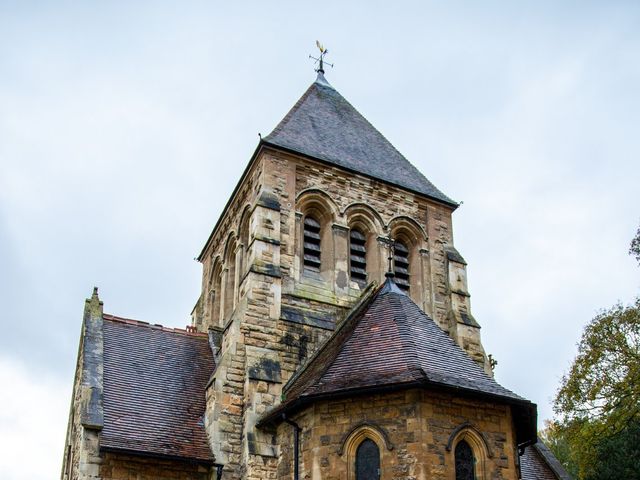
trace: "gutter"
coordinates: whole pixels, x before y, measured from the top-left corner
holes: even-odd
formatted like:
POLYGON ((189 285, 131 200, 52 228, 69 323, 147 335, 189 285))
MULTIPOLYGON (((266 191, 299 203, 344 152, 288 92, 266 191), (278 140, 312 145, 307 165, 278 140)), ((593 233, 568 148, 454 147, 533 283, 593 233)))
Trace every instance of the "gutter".
POLYGON ((190 464, 206 465, 207 466, 217 465, 213 459, 197 458, 151 452, 116 447, 100 446, 100 451, 134 456, 139 457, 151 458, 182 462, 190 464))

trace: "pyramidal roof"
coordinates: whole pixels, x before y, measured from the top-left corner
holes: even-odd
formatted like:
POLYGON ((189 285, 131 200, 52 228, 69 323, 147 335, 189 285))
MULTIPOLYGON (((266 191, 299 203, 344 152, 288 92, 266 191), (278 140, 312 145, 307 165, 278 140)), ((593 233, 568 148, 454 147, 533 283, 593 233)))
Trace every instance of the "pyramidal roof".
POLYGON ((381 389, 414 387, 450 390, 475 396, 489 397, 495 400, 515 405, 514 418, 520 431, 519 440, 535 438, 536 406, 499 384, 490 376, 469 356, 391 280, 387 279, 383 285, 342 323, 330 338, 284 387, 284 401, 280 408, 265 417, 264 422, 277 413, 322 398, 374 391, 381 389))
POLYGON ((415 167, 339 93, 331 86, 320 71, 316 80, 272 132, 263 139, 264 143, 273 145, 402 187, 453 206, 458 204, 438 189, 415 167))
POLYGON ((500 385, 484 371, 482 367, 469 356, 391 280, 387 279, 368 304, 345 322, 319 355, 311 361, 304 370, 285 387, 286 398, 308 395, 315 395, 349 389, 425 380, 431 383, 522 401, 521 397, 500 385))

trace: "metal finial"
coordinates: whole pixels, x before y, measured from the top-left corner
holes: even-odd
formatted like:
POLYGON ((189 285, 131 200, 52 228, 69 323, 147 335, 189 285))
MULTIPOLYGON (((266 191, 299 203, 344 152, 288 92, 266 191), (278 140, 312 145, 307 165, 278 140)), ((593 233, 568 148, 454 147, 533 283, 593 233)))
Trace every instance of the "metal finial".
POLYGON ((318 63, 318 67, 315 72, 325 74, 324 67, 325 63, 333 68, 333 64, 324 61, 324 56, 329 53, 327 49, 316 39, 316 45, 320 51, 320 55, 316 58, 311 55, 308 57, 315 60, 314 65, 318 63))
POLYGON ((395 240, 389 236, 381 239, 384 244, 388 249, 388 269, 384 276, 387 278, 391 278, 395 276, 393 268, 393 261, 395 246, 395 240))

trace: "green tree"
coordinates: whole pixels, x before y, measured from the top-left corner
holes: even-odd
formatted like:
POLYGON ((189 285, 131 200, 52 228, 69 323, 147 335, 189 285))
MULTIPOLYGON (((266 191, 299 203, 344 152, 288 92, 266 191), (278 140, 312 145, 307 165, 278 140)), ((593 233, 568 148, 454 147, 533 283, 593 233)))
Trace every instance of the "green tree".
POLYGON ((606 437, 600 441, 597 447, 597 455, 593 466, 591 472, 587 474, 586 480, 618 480, 622 479, 631 480, 640 478, 640 422, 634 421, 620 432, 609 437, 606 437))
MULTIPOLYGON (((640 433, 640 296, 632 304, 625 306, 620 303, 596 316, 585 328, 578 347, 578 353, 568 373, 563 377, 554 402, 554 408, 557 418, 555 422, 551 422, 543 432, 543 438, 570 473, 583 480, 607 479, 611 478, 640 479, 640 468, 638 440, 640 433)), ((640 262, 640 227, 631 243, 629 253, 640 262)))
POLYGON ((601 313, 586 326, 578 347, 578 354, 568 374, 564 376, 554 404, 555 410, 564 422, 588 420, 597 420, 603 430, 602 434, 614 434, 622 430, 630 421, 640 418, 640 296, 633 305, 625 306, 619 304, 608 310, 601 313))
POLYGON ((572 449, 572 445, 568 434, 568 430, 561 424, 555 421, 545 420, 545 428, 539 432, 539 436, 542 440, 553 452, 556 457, 563 465, 569 474, 574 477, 578 477, 578 466, 576 457, 572 449))
POLYGON ((631 255, 635 257, 639 264, 640 266, 640 226, 639 226, 635 236, 631 242, 629 253, 631 255))

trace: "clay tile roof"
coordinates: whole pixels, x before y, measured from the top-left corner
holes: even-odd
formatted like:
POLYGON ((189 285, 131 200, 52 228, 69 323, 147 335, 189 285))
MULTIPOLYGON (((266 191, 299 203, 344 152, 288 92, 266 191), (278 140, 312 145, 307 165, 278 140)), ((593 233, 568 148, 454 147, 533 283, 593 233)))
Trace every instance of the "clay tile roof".
POLYGON ((484 371, 482 367, 473 360, 406 295, 392 281, 387 280, 366 307, 343 323, 336 333, 310 362, 285 387, 286 398, 320 395, 355 389, 423 381, 441 386, 500 397, 511 400, 524 401, 521 397, 500 385, 484 371))
POLYGON ((320 72, 317 79, 270 134, 264 138, 264 142, 298 153, 417 192, 456 207, 456 203, 438 189, 415 167, 374 127, 347 101, 328 83, 320 72))
POLYGON ((522 480, 572 480, 571 476, 568 474, 554 455, 542 441, 538 440, 536 444, 527 447, 520 459, 522 480))
POLYGON ((214 367, 214 361, 206 334, 194 333, 120 318, 105 314, 103 318, 104 350, 104 425, 99 442, 102 448, 207 462, 213 461, 203 423, 205 408, 205 387, 214 367))
POLYGON ((406 295, 388 278, 384 285, 345 320, 319 350, 285 385, 283 403, 259 420, 261 425, 278 421, 282 413, 295 410, 318 399, 395 388, 433 388, 453 391, 457 394, 485 397, 512 405, 518 446, 535 442, 537 413, 535 405, 500 385, 472 359, 406 295))

